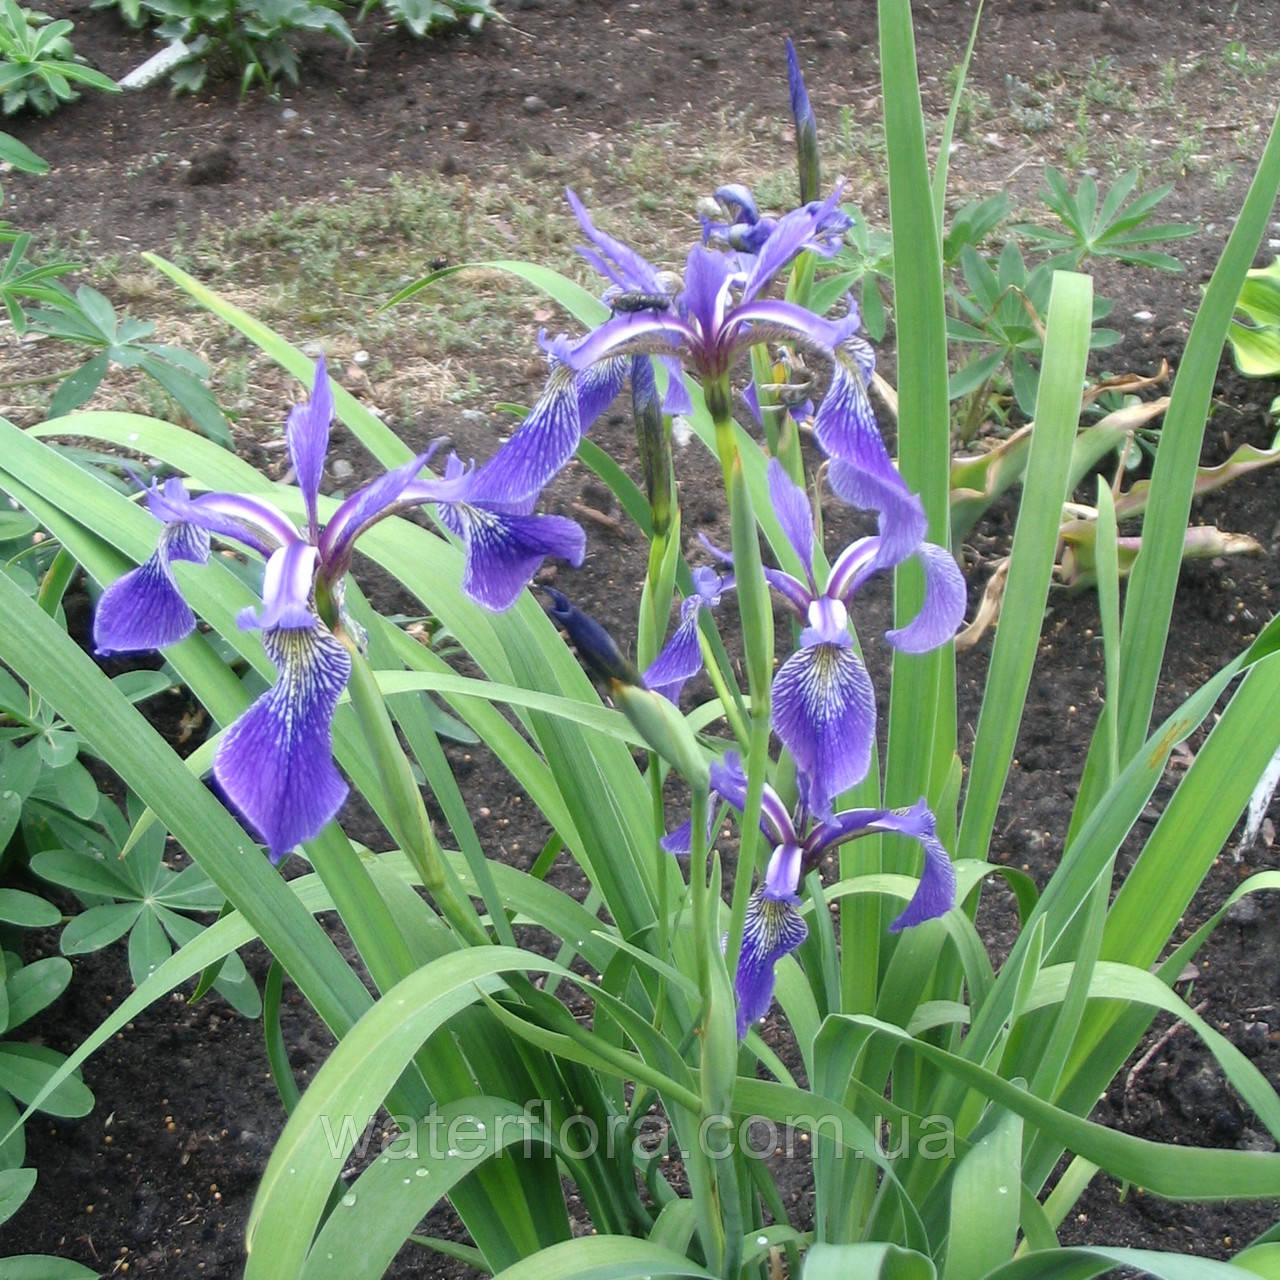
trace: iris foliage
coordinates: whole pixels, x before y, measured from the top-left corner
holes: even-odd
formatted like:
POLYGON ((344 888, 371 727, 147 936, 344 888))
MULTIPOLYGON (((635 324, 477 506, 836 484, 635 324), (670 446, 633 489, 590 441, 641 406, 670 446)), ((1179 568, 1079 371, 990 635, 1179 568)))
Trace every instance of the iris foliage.
MULTIPOLYGON (((1186 1020, 1268 1132, 1280 1137, 1280 1098, 1253 1065, 1183 1002, 1173 985, 1217 918, 1175 949, 1173 931, 1280 741, 1276 625, 1153 730, 1151 718, 1207 404, 1232 308, 1280 185, 1280 132, 1275 130, 1192 330, 1156 455, 1143 540, 1120 613, 1114 510, 1100 487, 1096 571, 1103 604, 1106 694, 1059 867, 1044 889, 987 859, 1036 651, 1069 477, 1091 326, 1090 279, 1061 271, 1052 280, 1026 477, 984 702, 972 746, 958 750, 953 647, 966 589, 951 551, 948 374, 942 254, 918 95, 909 4, 881 0, 879 29, 891 191, 898 388, 896 465, 868 391, 875 360, 849 300, 820 316, 809 307, 815 270, 849 229, 838 184, 820 185, 815 119, 793 54, 790 89, 802 164, 796 209, 764 216, 745 188, 723 188, 696 244, 670 268, 645 261, 572 202, 599 297, 534 264, 502 264, 547 289, 571 315, 565 334, 547 336, 548 382, 517 431, 481 465, 411 450, 283 339, 165 262, 158 269, 280 361, 307 389, 287 428, 296 486, 276 485, 209 441, 154 419, 91 412, 2 435, 0 482, 103 586, 95 642, 107 651, 160 648, 219 728, 213 740, 182 762, 86 655, 0 574, 1 656, 148 806, 137 827, 165 827, 225 895, 231 911, 161 965, 67 1064, 71 1069, 147 1003, 259 936, 337 1037, 339 1044, 300 1097, 274 1024, 267 1037, 289 1120, 265 1171, 249 1226, 248 1277, 379 1276, 438 1199, 450 1198, 473 1241, 415 1240, 506 1277, 850 1275, 970 1279, 1099 1274, 1124 1261, 1169 1278, 1191 1274, 1178 1254, 1059 1249, 1056 1230, 1095 1171, 1183 1200, 1280 1196, 1280 1155, 1159 1146, 1091 1123, 1088 1113, 1160 1010, 1186 1020), (541 604, 524 585, 546 557, 579 562, 585 535, 562 517, 537 512, 541 492, 575 454, 604 475, 651 544, 633 653, 575 605, 569 569, 541 604), (529 872, 502 863, 482 844, 421 696, 431 690, 491 748, 554 832, 529 872), (348 573, 356 541, 465 648, 477 675, 463 676, 370 609, 348 573), (669 432, 681 415, 719 463, 729 546, 684 540, 669 432), (43 443, 65 433, 138 449, 179 473, 133 503, 43 443), (1113 867, 1169 756, 1217 707, 1220 714, 1127 875, 1113 867), (890 665, 888 706, 878 708, 857 630, 860 588, 877 573, 893 577, 895 623, 866 656, 890 665), (320 493, 324 451, 336 416, 369 451, 373 479, 339 504, 320 493), (641 487, 588 438, 592 421, 629 385, 644 471, 641 487), (1008 957, 993 961, 973 923, 983 885, 999 874, 1017 894, 1021 929, 1008 957), (840 549, 821 537, 812 500, 822 487, 874 516, 876 532, 840 549), (388 829, 387 853, 357 847, 333 820, 350 785, 388 829), (788 1150, 812 1172, 812 1211, 801 1217, 776 1180, 788 1150), (314 916, 337 909, 375 990, 345 962, 314 916), (365 1125, 385 1106, 402 1135, 370 1159, 365 1125), (588 886, 581 901, 546 878, 558 854, 588 886), (212 642, 215 635, 268 683, 248 690, 212 642), (286 881, 271 864, 295 851, 307 865, 286 881), (564 1178, 591 1223, 570 1220, 564 1178)), ((1196 1261, 1196 1276, 1242 1275, 1240 1266, 1196 1261)), ((1266 873, 1237 893, 1280 886, 1266 873)))

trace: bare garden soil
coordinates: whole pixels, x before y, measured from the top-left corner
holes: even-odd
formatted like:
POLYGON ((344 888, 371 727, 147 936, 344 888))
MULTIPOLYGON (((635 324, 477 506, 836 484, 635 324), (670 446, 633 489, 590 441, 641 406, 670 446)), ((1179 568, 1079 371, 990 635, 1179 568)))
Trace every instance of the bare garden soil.
MULTIPOLYGON (((786 163, 784 36, 795 39, 823 128, 873 136, 878 124, 875 6, 866 0, 520 0, 479 32, 417 43, 373 16, 358 26, 361 54, 307 45, 301 85, 277 98, 218 82, 196 98, 172 99, 163 85, 114 98, 94 94, 46 119, 6 123, 53 167, 45 178, 6 177, 6 217, 104 270, 92 282, 140 316, 162 305, 135 285, 143 249, 171 256, 205 232, 314 202, 332 204, 426 174, 455 183, 460 211, 474 183, 541 176, 549 258, 566 261, 560 188, 570 181, 597 211, 660 205, 664 191, 628 186, 625 153, 636 137, 662 137, 676 168, 704 125, 740 132, 743 151, 720 180, 750 180, 762 148, 771 164, 786 163)), ((1187 267, 1177 276, 1109 265, 1096 276, 1122 343, 1095 356, 1090 371, 1149 373, 1179 362, 1194 307, 1238 207, 1280 96, 1278 0, 1173 4, 1157 0, 988 0, 952 167, 956 203, 1006 188, 1030 209, 1045 162, 1097 169, 1100 182, 1139 164, 1146 184, 1175 182, 1161 215, 1198 225, 1198 235, 1173 247, 1187 267)), ((31 1121, 28 1153, 40 1180, 25 1208, 0 1231, 0 1251, 64 1254, 111 1275, 232 1277, 243 1265, 243 1228, 255 1187, 283 1120, 257 1027, 212 997, 192 1007, 176 994, 141 1017, 84 1068, 98 1105, 82 1122, 31 1121)), ((543 368, 532 340, 538 323, 557 324, 526 299, 512 311, 509 335, 489 348, 432 349, 433 306, 449 308, 447 294, 380 334, 375 363, 357 360, 353 335, 306 317, 283 329, 293 341, 321 343, 349 389, 382 409, 413 445, 449 433, 461 455, 486 456, 509 420, 487 410, 499 400, 530 401, 543 368), (397 405, 396 376, 426 353, 481 392, 464 413, 446 396, 397 405)), ((1095 597, 1054 591, 992 856, 1046 881, 1056 864, 1100 696, 1102 659, 1095 597)), ((1274 613, 1280 584, 1280 471, 1260 471, 1197 503, 1192 518, 1253 536, 1262 550, 1253 557, 1191 563, 1183 570, 1156 718, 1244 647, 1274 613)), ((1275 1147, 1191 1032, 1162 1021, 1098 1106, 1094 1118, 1157 1141, 1270 1150, 1275 1147)), ((1246 901, 1205 948, 1183 993, 1275 1082, 1280 1082, 1280 942, 1273 899, 1246 901)), ((1173 1205, 1097 1176, 1063 1230, 1063 1240, 1229 1255, 1280 1217, 1280 1205, 1173 1205)), ((632 636, 644 553, 591 473, 571 466, 550 493, 550 507, 588 521, 588 563, 556 581, 621 637, 632 636)), ((483 751, 456 749, 454 760, 491 854, 527 866, 546 835, 483 751)), ((51 1047, 71 1051, 130 989, 120 949, 78 960, 72 987, 36 1028, 51 1047)), ((1272 445, 1274 384, 1243 380, 1224 359, 1205 439, 1205 462, 1220 462, 1241 444, 1272 445)), ((940 121, 973 16, 972 2, 916 4, 918 52, 928 115, 940 121)), ((283 472, 278 428, 297 389, 253 365, 249 388, 237 388, 236 448, 276 476, 283 472)), ((75 47, 90 63, 119 78, 155 47, 85 0, 43 5, 75 20, 75 47)), ((1186 937, 1247 874, 1277 864, 1270 825, 1255 848, 1222 856, 1182 925, 1186 937)), ((1007 543, 1017 506, 1002 501, 962 548, 974 605, 1007 543)), ((718 532, 714 474, 689 448, 680 460, 686 534, 718 532)), ((296 998, 285 1014, 291 1059, 301 1084, 321 1065, 332 1041, 296 998)), ((436 256, 465 261, 468 247, 446 230, 403 241, 404 278, 423 276, 436 256)), ((971 740, 991 637, 960 657, 962 751, 971 740)), ((883 226, 884 172, 864 161, 850 193, 883 226)), ((420 1251, 401 1254, 394 1276, 470 1276, 462 1266, 420 1251)), ((993 951, 1007 950, 1013 914, 994 888, 982 908, 993 951)), ((356 445, 338 440, 329 480, 357 484, 369 463, 356 445)), ((635 472, 626 414, 610 414, 596 437, 635 472)), ((234 397, 221 364, 236 349, 228 339, 202 339, 223 403, 234 397)), ((15 379, 54 358, 4 339, 15 379)), ((190 709, 177 691, 151 706, 158 723, 175 727, 190 709)), ((1135 849, 1175 783, 1178 758, 1135 833, 1135 849)), ((254 257, 209 272, 251 289, 254 257)), ((799 1168, 786 1189, 802 1220, 807 1187, 799 1168)), ((39 406, 15 398, 0 413, 35 422, 39 406)), ((353 808, 349 828, 372 843, 381 838, 353 808)), ((54 933, 36 937, 27 959, 57 951, 54 933)), ((831 542, 854 526, 831 505, 831 542)), ((868 660, 882 677, 887 650, 872 640, 868 660)), ((443 1210, 430 1223, 437 1235, 458 1230, 443 1210)), ((891 334, 881 350, 882 369, 893 380, 891 334)), ((682 258, 687 239, 668 246, 672 263, 682 258)))

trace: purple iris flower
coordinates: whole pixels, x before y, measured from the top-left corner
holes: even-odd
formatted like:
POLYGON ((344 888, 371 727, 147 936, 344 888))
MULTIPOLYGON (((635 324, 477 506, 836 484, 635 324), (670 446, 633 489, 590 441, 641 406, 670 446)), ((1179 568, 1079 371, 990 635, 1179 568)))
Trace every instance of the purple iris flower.
MULTIPOLYGON (((765 783, 761 804, 760 829, 773 846, 764 878, 749 898, 735 983, 738 1005, 737 1022, 739 1038, 767 1011, 773 996, 776 963, 806 940, 808 930, 800 911, 799 886, 804 876, 815 869, 829 849, 861 836, 885 832, 904 834, 918 840, 924 851, 923 870, 914 896, 889 927, 893 933, 945 914, 954 904, 956 881, 953 863, 937 837, 935 817, 922 799, 910 808, 893 810, 862 808, 845 810, 806 827, 803 807, 794 818, 774 789, 765 783)), ((741 813, 746 805, 747 781, 737 752, 729 752, 710 768, 711 791, 741 813)), ((687 823, 662 842, 672 852, 688 852, 690 827, 687 823)))
POLYGON ((702 655, 698 637, 699 621, 703 610, 717 607, 723 593, 735 586, 732 576, 725 576, 706 565, 692 570, 694 590, 681 604, 680 622, 662 650, 642 675, 647 687, 677 703, 685 683, 702 668, 702 655))
POLYGON ((170 477, 161 489, 153 483, 148 499, 148 510, 164 525, 156 551, 149 559, 107 587, 101 596, 95 616, 94 631, 96 652, 103 657, 115 651, 132 651, 159 648, 182 639, 195 628, 195 617, 182 595, 172 571, 171 561, 180 560, 206 564, 211 549, 207 531, 182 521, 177 510, 190 499, 180 478, 170 477))
MULTIPOLYGON (((711 201, 699 201, 703 243, 749 257, 757 255, 780 224, 778 218, 761 214, 750 189, 741 184, 728 184, 717 189, 711 201)), ((844 242, 844 235, 853 224, 853 218, 831 202, 809 198, 804 201, 804 210, 818 216, 810 241, 805 247, 828 257, 838 253, 844 242)))
POLYGON ((743 184, 728 184, 717 189, 711 202, 699 201, 700 210, 705 205, 705 212, 700 213, 703 243, 748 255, 756 255, 777 226, 778 220, 769 216, 762 217, 751 191, 743 184))
POLYGON ((210 534, 240 544, 266 559, 261 612, 246 608, 237 619, 243 629, 261 629, 264 648, 278 670, 277 682, 228 728, 216 751, 212 771, 225 796, 261 836, 274 863, 315 834, 337 813, 349 790, 332 759, 332 719, 351 670, 351 654, 335 630, 360 635, 343 608, 344 582, 357 538, 375 522, 411 506, 438 501, 443 522, 462 536, 467 556, 463 587, 480 603, 494 609, 511 605, 544 555, 562 555, 581 562, 584 538, 578 526, 562 517, 530 515, 532 500, 497 502, 483 493, 482 472, 464 472, 454 458, 444 478, 417 479, 434 449, 383 475, 349 496, 323 526, 316 509, 334 407, 323 358, 319 359, 310 400, 290 412, 285 436, 307 516, 302 530, 274 504, 255 496, 211 492, 192 499, 178 479, 151 489, 148 507, 163 524, 156 554, 106 589, 94 620, 95 645, 99 654, 152 650, 181 640, 195 628, 195 618, 172 577, 172 560, 207 561, 210 534))
MULTIPOLYGON (((923 535, 924 521, 919 501, 906 487, 882 442, 866 390, 874 362, 869 346, 855 335, 860 321, 855 307, 838 320, 827 320, 797 304, 764 296, 766 288, 803 250, 828 255, 837 247, 838 190, 824 202, 814 202, 781 216, 754 256, 726 255, 698 244, 687 257, 681 293, 656 297, 655 306, 619 312, 575 344, 561 335, 551 345, 554 370, 528 419, 489 465, 495 474, 493 496, 510 498, 534 492, 570 458, 589 420, 582 409, 584 380, 595 376, 614 388, 619 357, 653 355, 677 360, 707 384, 725 385, 737 354, 760 342, 790 342, 825 356, 832 364, 830 386, 814 417, 815 434, 833 459, 833 485, 844 499, 878 511, 886 548, 912 549, 923 535)), ((572 194, 575 209, 593 248, 582 252, 605 277, 630 287, 658 290, 661 274, 630 248, 596 229, 572 194)))
POLYGON ((886 633, 888 642, 903 652, 922 653, 943 643, 953 635, 963 618, 966 585, 957 565, 947 550, 919 539, 912 545, 882 535, 863 538, 850 545, 835 559, 821 592, 814 577, 814 532, 809 499, 775 458, 768 466, 768 492, 784 532, 805 569, 805 581, 779 570, 767 568, 765 576, 804 625, 798 650, 777 670, 772 689, 772 727, 797 764, 801 798, 808 811, 827 818, 834 797, 866 776, 875 734, 874 690, 848 630, 848 602, 872 574, 913 555, 922 563, 925 576, 925 599, 918 616, 906 626, 886 633))
POLYGON ((463 540, 465 555, 463 589, 470 597, 488 609, 499 613, 513 605, 545 557, 562 558, 578 568, 585 555, 585 533, 575 522, 562 516, 531 514, 535 494, 510 501, 494 495, 505 492, 502 482, 509 473, 501 451, 479 470, 465 468, 455 454, 447 460, 444 479, 420 481, 408 486, 406 497, 436 503, 442 523, 463 540))

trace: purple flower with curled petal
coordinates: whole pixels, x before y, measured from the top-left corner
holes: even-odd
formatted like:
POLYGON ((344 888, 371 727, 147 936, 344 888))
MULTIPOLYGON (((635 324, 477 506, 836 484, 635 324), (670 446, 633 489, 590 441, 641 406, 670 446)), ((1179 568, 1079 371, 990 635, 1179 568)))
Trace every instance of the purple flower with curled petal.
POLYGON ((506 501, 489 496, 498 487, 490 483, 491 469, 499 462, 499 454, 480 470, 465 469, 456 455, 449 456, 443 481, 426 481, 410 487, 409 494, 422 493, 424 500, 436 502, 442 523, 463 540, 465 555, 463 589, 471 598, 492 611, 503 611, 513 605, 545 557, 558 557, 580 567, 585 553, 585 536, 580 526, 563 516, 531 514, 532 500, 506 501))
POLYGON ((768 466, 769 495, 783 530, 805 569, 804 581, 778 569, 766 569, 766 578, 804 625, 798 650, 779 667, 772 689, 772 726, 796 762, 801 799, 809 811, 827 818, 834 797, 866 776, 875 733, 875 705, 873 687, 848 631, 848 602, 873 573, 915 555, 925 570, 925 599, 919 614, 909 625, 886 633, 888 642, 902 651, 920 654, 952 637, 963 618, 966 585, 954 560, 945 549, 919 540, 904 546, 901 529, 856 541, 836 557, 821 591, 815 581, 812 513, 806 496, 775 458, 768 466))
POLYGON ((684 684, 702 668, 702 656, 698 636, 699 621, 703 610, 716 607, 723 593, 734 588, 734 579, 706 566, 701 566, 692 571, 694 590, 681 604, 680 623, 654 661, 643 674, 644 684, 677 704, 684 684))
POLYGON ((317 833, 338 811, 349 789, 332 760, 332 719, 353 661, 341 634, 359 635, 343 608, 344 583, 357 538, 375 522, 414 505, 440 503, 442 521, 462 537, 467 552, 463 588, 484 606, 503 609, 512 603, 545 555, 560 555, 580 563, 584 539, 580 528, 564 518, 530 515, 533 498, 495 499, 486 489, 485 472, 465 472, 454 458, 445 477, 419 477, 434 449, 375 479, 342 502, 326 524, 319 523, 318 498, 334 407, 322 357, 309 400, 290 413, 285 434, 307 517, 302 529, 264 497, 213 492, 192 498, 178 479, 150 492, 149 509, 164 524, 156 554, 105 590, 95 620, 95 642, 100 652, 139 651, 174 643, 192 632, 196 619, 178 590, 170 565, 176 559, 207 561, 210 535, 237 543, 266 559, 261 610, 244 609, 237 620, 243 629, 261 629, 264 648, 278 670, 277 682, 226 730, 214 756, 213 771, 224 795, 262 837, 274 862, 317 833))
MULTIPOLYGON (((764 785, 759 828, 773 846, 765 876, 749 898, 735 980, 738 1003, 737 1025, 740 1039, 754 1022, 767 1011, 773 995, 776 962, 804 942, 808 930, 800 911, 799 887, 803 876, 816 869, 827 851, 849 840, 874 833, 895 832, 916 838, 924 852, 924 867, 914 896, 889 927, 893 933, 943 915, 954 903, 956 879, 951 859, 937 838, 935 819, 923 800, 908 809, 891 810, 864 808, 846 810, 804 828, 803 811, 794 819, 772 786, 764 785)), ((738 753, 728 752, 722 761, 711 764, 710 778, 712 791, 741 813, 746 806, 747 782, 738 753)))
POLYGON ((195 627, 195 617, 182 595, 170 566, 174 559, 204 564, 211 550, 207 531, 179 519, 174 506, 188 501, 188 492, 178 477, 170 477, 162 490, 153 482, 147 503, 151 514, 165 523, 155 554, 106 588, 101 596, 94 620, 95 651, 99 656, 160 648, 185 638, 195 627))
MULTIPOLYGON (((595 227, 574 195, 569 196, 591 246, 581 252, 615 286, 655 300, 653 305, 620 311, 576 343, 562 336, 552 343, 553 371, 530 417, 491 463, 500 478, 500 496, 508 498, 534 492, 572 456, 586 425, 579 409, 580 380, 602 369, 616 371, 618 357, 654 356, 670 365, 675 361, 705 382, 725 385, 737 355, 757 343, 785 342, 824 356, 834 367, 829 390, 815 413, 814 428, 832 456, 869 472, 865 482, 846 481, 843 495, 878 511, 886 546, 914 546, 922 535, 920 504, 898 474, 880 438, 865 387, 873 365, 869 346, 855 335, 860 322, 856 307, 830 321, 795 303, 767 297, 765 290, 802 251, 828 256, 838 249, 849 220, 838 208, 839 190, 826 199, 788 212, 771 225, 752 253, 723 254, 699 244, 687 256, 681 292, 662 293, 662 274, 635 251, 595 227)), ((720 194, 731 193, 742 216, 750 220, 756 209, 748 191, 725 187, 720 194)), ((669 390, 681 381, 672 375, 669 390)))

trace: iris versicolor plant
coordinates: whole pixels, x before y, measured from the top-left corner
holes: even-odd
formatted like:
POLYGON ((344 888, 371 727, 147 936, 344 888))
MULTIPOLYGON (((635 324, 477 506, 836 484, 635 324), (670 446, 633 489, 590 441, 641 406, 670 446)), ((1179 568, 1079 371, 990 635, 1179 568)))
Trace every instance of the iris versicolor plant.
POLYGON ((151 487, 148 509, 164 524, 157 550, 148 560, 105 590, 95 615, 94 640, 98 654, 144 651, 174 644, 192 633, 197 622, 173 575, 173 561, 207 562, 212 534, 240 545, 265 559, 262 611, 241 610, 238 625, 262 631, 263 647, 278 669, 278 682, 229 727, 214 759, 214 775, 228 799, 262 836, 274 862, 317 833, 337 812, 349 791, 331 757, 331 721, 351 672, 350 643, 359 644, 360 629, 344 611, 344 582, 358 537, 374 524, 397 511, 428 502, 439 503, 443 521, 462 536, 467 548, 466 590, 489 608, 507 608, 546 555, 555 554, 581 564, 584 540, 580 527, 562 517, 531 515, 517 502, 492 501, 484 474, 466 470, 453 456, 444 477, 421 478, 432 450, 387 473, 352 494, 323 525, 318 517, 317 502, 334 410, 325 364, 320 358, 310 399, 290 413, 285 434, 307 517, 301 529, 273 503, 249 495, 206 493, 192 499, 179 478, 151 487))
MULTIPOLYGON (((513 1280, 537 1276, 862 1277, 991 1280, 1097 1275, 1121 1263, 1172 1279, 1191 1275, 1179 1254, 1060 1246, 1056 1230, 1097 1170, 1158 1195, 1189 1199, 1280 1196, 1280 1155, 1156 1146, 1089 1121, 1092 1108, 1161 1009, 1194 1028, 1262 1127, 1280 1136, 1280 1096, 1173 988, 1218 917, 1176 946, 1177 925, 1277 747, 1275 625, 1152 733, 1150 719, 1208 398, 1233 304, 1280 185, 1280 132, 1273 135, 1193 330, 1158 447, 1142 541, 1121 615, 1115 507, 1100 487, 1096 559, 1108 689, 1058 868, 1043 889, 988 857, 1038 643, 1079 415, 1092 312, 1089 279, 1063 271, 1053 279, 1026 478, 984 702, 965 758, 959 752, 952 648, 967 590, 947 543, 949 434, 940 214, 946 167, 929 183, 906 0, 882 0, 879 15, 895 268, 898 392, 895 464, 868 393, 875 362, 850 299, 818 312, 814 276, 851 230, 841 186, 822 188, 815 116, 792 47, 787 62, 801 173, 796 208, 763 211, 747 186, 726 183, 700 210, 701 235, 672 271, 610 235, 569 192, 597 294, 533 264, 495 264, 541 284, 576 321, 542 340, 549 376, 519 427, 482 464, 414 452, 283 340, 164 261, 160 270, 312 386, 286 428, 297 487, 273 484, 209 441, 150 418, 87 412, 24 432, 1 424, 0 482, 102 585, 94 638, 100 652, 164 648, 171 670, 203 701, 218 732, 184 763, 150 731, 97 667, 0 576, 0 655, 148 805, 130 839, 161 823, 205 870, 233 909, 161 965, 66 1064, 69 1072, 148 1002, 259 936, 333 1031, 338 1045, 299 1097, 271 999, 263 999, 272 1069, 291 1114, 264 1174, 248 1227, 247 1277, 380 1276, 407 1239, 513 1280), (633 647, 578 607, 570 569, 537 599, 526 587, 548 557, 581 565, 587 537, 570 519, 534 510, 547 486, 575 457, 608 481, 650 544, 633 647), (527 871, 486 848, 421 696, 447 701, 538 807, 552 834, 527 871), (726 546, 684 540, 671 427, 679 415, 707 449, 722 483, 726 546), (356 541, 468 655, 468 676, 370 609, 351 573, 356 541), (133 448, 173 470, 138 507, 41 441, 62 432, 133 448), (1175 744, 1196 730, 1237 677, 1243 677, 1124 878, 1113 867, 1175 744), (879 708, 855 625, 860 591, 878 573, 894 578, 888 703, 879 708), (1016 891, 1022 928, 998 966, 973 924, 983 881, 996 874, 1016 891), (340 502, 320 492, 333 418, 370 451, 375 478, 340 502), (589 437, 594 422, 629 384, 641 474, 633 479, 589 437), (875 517, 875 532, 827 555, 817 484, 875 517), (797 1130, 812 1179, 812 1209, 797 1219, 764 1155, 794 1153, 797 1130), (333 820, 354 785, 391 834, 385 853, 355 844, 333 820), (464 1246, 417 1230, 444 1196, 471 1233, 464 1246), (313 917, 336 908, 364 963, 356 973, 313 917), (258 854, 238 817, 277 861, 296 848, 312 869, 286 881, 258 854), (563 892, 546 873, 561 854, 582 874, 585 899, 563 892), (385 1106, 399 1134, 370 1160, 368 1122, 385 1106), (269 682, 256 698, 226 669, 226 646, 269 682), (715 847, 727 808, 737 814, 737 853, 715 847), (235 554, 264 562, 256 594, 235 554)), ((1229 1263, 1196 1259, 1197 1276, 1239 1276, 1275 1251, 1267 1237, 1229 1263)), ((1280 885, 1262 872, 1235 895, 1280 885)))

